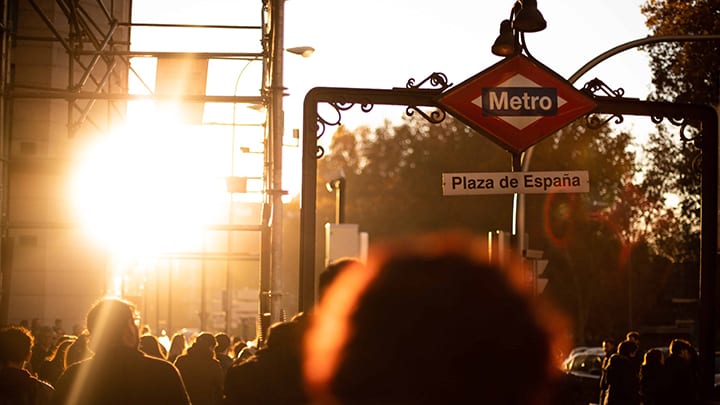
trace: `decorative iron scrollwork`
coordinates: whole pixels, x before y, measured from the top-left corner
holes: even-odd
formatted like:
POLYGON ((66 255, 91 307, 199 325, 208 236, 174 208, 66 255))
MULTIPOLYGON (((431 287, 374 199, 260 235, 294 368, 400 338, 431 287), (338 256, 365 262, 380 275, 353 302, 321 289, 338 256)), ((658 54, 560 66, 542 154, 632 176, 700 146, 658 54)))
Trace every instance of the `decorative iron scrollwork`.
MULTIPOLYGON (((621 98, 625 93, 623 88, 618 88, 614 90, 601 80, 596 77, 585 84, 581 90, 581 91, 593 97, 596 93, 601 92, 607 96, 621 98)), ((591 129, 598 129, 600 128, 615 118, 614 124, 618 124, 624 122, 624 117, 621 115, 612 115, 606 118, 600 116, 596 114, 589 114, 585 116, 586 126, 591 129)))
POLYGON ((437 124, 443 121, 446 117, 446 111, 437 108, 432 111, 428 113, 422 110, 416 106, 408 106, 406 109, 406 114, 411 117, 416 112, 419 114, 429 122, 433 124, 437 124))
MULTIPOLYGON (((698 128, 694 123, 689 121, 688 118, 678 113, 671 114, 651 115, 650 118, 654 124, 660 124, 666 119, 672 125, 679 127, 679 135, 681 140, 685 143, 691 142, 699 151, 693 160, 693 167, 697 170, 701 171, 702 153, 702 128, 698 128)), ((607 97, 616 98, 622 98, 625 91, 621 88, 614 90, 601 80, 596 78, 583 85, 582 91, 591 96, 595 96, 599 91, 607 97)), ((585 116, 587 128, 597 129, 606 124, 614 118, 616 125, 624 121, 622 115, 612 115, 606 118, 597 114, 589 114, 585 116)))
POLYGON ((656 124, 660 124, 666 118, 670 124, 679 127, 679 132, 680 138, 684 143, 691 142, 695 146, 701 150, 702 135, 702 131, 693 127, 686 117, 672 116, 651 116, 651 121, 656 124))
MULTIPOLYGON (((342 116, 342 111, 348 111, 356 105, 360 105, 361 111, 366 113, 371 111, 374 106, 369 99, 357 103, 353 102, 349 102, 340 96, 336 101, 327 103, 333 108, 335 115, 332 120, 324 117, 318 112, 317 115, 317 121, 316 136, 319 140, 325 133, 328 126, 337 126, 341 124, 342 116)), ((318 159, 324 156, 326 150, 318 144, 316 152, 316 156, 318 159)))
MULTIPOLYGON (((316 123, 316 138, 319 139, 324 135, 328 127, 340 125, 342 120, 342 112, 349 110, 358 104, 362 112, 370 112, 374 106, 372 96, 359 100, 348 101, 343 95, 337 94, 334 101, 326 102, 332 109, 331 118, 322 116, 319 111, 317 112, 316 123)), ((409 79, 406 84, 406 88, 394 88, 393 91, 397 90, 402 94, 406 94, 414 90, 427 98, 427 104, 419 104, 421 105, 432 106, 435 93, 440 94, 453 85, 448 82, 447 76, 443 73, 435 72, 416 84, 415 78, 409 79), (426 85, 431 86, 428 88, 421 88, 426 85)), ((442 122, 446 117, 446 112, 439 108, 435 107, 435 109, 429 112, 421 110, 417 105, 408 105, 417 102, 417 97, 408 97, 412 100, 406 103, 394 105, 407 105, 406 114, 412 117, 416 112, 431 123, 436 124, 442 122)), ((318 145, 316 152, 316 156, 318 159, 324 156, 326 151, 323 147, 318 145)))
POLYGON ((625 121, 623 115, 611 115, 606 118, 601 116, 597 114, 589 114, 585 116, 585 124, 588 128, 593 129, 598 129, 600 128, 609 122, 614 118, 615 118, 614 124, 620 124, 625 121))
POLYGON ((429 83, 431 88, 438 89, 441 91, 448 89, 453 84, 448 82, 447 76, 443 73, 439 72, 434 72, 416 85, 414 78, 410 78, 406 84, 406 88, 413 88, 417 89, 421 88, 424 84, 429 83))
MULTIPOLYGON (((411 89, 419 89, 428 82, 432 89, 436 89, 441 93, 453 85, 449 83, 446 74, 439 72, 435 72, 416 84, 414 78, 410 78, 406 84, 406 88, 411 89)), ((429 122, 435 124, 442 122, 446 117, 446 113, 444 110, 437 108, 428 113, 415 106, 408 106, 405 113, 409 116, 413 116, 416 112, 429 122)))
POLYGON ((601 80, 597 78, 595 78, 586 83, 581 90, 587 94, 594 95, 598 92, 602 92, 609 97, 623 97, 624 93, 624 88, 619 88, 614 90, 611 88, 601 80))

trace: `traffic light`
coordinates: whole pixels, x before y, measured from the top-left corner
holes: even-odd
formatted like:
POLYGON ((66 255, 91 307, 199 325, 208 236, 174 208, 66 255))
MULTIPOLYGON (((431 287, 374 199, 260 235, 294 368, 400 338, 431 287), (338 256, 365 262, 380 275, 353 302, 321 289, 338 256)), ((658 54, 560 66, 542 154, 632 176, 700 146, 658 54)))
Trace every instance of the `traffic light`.
POLYGON ((541 250, 536 250, 528 249, 523 252, 524 259, 525 258, 530 266, 533 295, 538 295, 542 293, 547 285, 549 279, 541 277, 544 273, 549 261, 542 258, 544 252, 541 250))

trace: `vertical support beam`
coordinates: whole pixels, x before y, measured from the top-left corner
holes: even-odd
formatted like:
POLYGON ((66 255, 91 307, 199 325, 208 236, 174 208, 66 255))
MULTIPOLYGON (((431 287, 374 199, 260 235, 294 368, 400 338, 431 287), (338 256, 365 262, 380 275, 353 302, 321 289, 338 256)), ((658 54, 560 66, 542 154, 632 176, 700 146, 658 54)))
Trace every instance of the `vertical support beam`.
POLYGON ((282 275, 283 227, 283 204, 282 199, 284 192, 282 186, 283 140, 284 125, 283 108, 284 87, 283 81, 284 23, 284 0, 272 0, 270 11, 271 58, 270 62, 271 70, 270 138, 271 166, 271 200, 272 208, 271 231, 271 246, 272 250, 271 263, 271 287, 270 294, 272 323, 283 320, 283 279, 282 275))
MULTIPOLYGON (((511 224, 510 241, 511 255, 514 255, 521 262, 524 248, 523 244, 524 236, 524 229, 521 234, 518 225, 518 217, 517 213, 520 208, 521 199, 524 203, 524 193, 513 193, 513 207, 511 224)), ((520 172, 522 169, 522 152, 511 152, 512 160, 512 172, 520 172)))
POLYGON ((0 324, 5 325, 9 324, 10 295, 12 283, 12 262, 14 247, 14 238, 10 237, 4 237, 0 239, 0 266, 2 270, 0 282, 1 282, 0 297, 0 324))
POLYGON ((11 290, 12 257, 11 256, 13 243, 8 234, 8 213, 9 201, 8 197, 9 183, 9 175, 8 166, 10 150, 11 124, 11 105, 7 97, 13 75, 10 62, 11 58, 11 46, 10 29, 14 29, 14 22, 17 11, 17 3, 4 1, 0 10, 2 26, 7 29, 0 30, 0 187, 0 274, 2 278, 2 283, 0 291, 0 324, 8 324, 11 290))
POLYGON ((309 90, 304 99, 302 144, 302 175, 300 217, 300 256, 298 305, 299 311, 308 311, 314 304, 315 294, 316 208, 318 139, 328 126, 339 125, 341 120, 341 111, 347 110, 357 103, 364 112, 369 112, 375 104, 412 106, 412 107, 427 106, 437 108, 435 100, 441 93, 443 89, 397 88, 390 89, 326 88, 319 87, 309 90), (320 102, 337 104, 333 105, 338 115, 335 122, 322 121, 318 115, 318 106, 320 102), (318 126, 319 122, 323 127, 321 131, 318 126))
POLYGON ((714 109, 708 106, 701 118, 703 135, 702 140, 702 174, 701 209, 702 223, 699 299, 700 303, 698 348, 700 356, 700 380, 701 398, 706 399, 712 398, 714 383, 715 344, 717 321, 717 292, 718 210, 718 116, 714 109))
POLYGON ((301 142, 302 170, 300 217, 300 239, 299 243, 300 251, 299 300, 298 304, 299 311, 307 311, 314 305, 315 285, 315 277, 316 207, 317 169, 318 126, 317 122, 318 110, 317 106, 318 102, 317 89, 313 89, 305 96, 303 111, 303 129, 301 142))

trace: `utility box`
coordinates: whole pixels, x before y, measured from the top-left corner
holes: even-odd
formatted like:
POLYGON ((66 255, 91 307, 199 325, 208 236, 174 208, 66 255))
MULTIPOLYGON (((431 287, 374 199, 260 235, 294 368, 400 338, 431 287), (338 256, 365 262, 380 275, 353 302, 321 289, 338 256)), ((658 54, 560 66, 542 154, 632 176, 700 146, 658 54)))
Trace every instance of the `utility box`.
POLYGON ((364 232, 359 232, 359 224, 345 224, 325 223, 325 265, 336 259, 347 257, 357 258, 364 262, 366 261, 369 241, 368 233, 364 232))

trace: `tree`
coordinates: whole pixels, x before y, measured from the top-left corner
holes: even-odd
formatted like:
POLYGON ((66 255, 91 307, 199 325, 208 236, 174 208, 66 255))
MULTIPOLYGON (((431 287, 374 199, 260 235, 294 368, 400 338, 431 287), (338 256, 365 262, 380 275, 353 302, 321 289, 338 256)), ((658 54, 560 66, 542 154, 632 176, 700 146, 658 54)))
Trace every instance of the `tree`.
POLYGON ((546 291, 574 320, 577 344, 583 344, 594 335, 618 329, 618 319, 625 320, 626 300, 618 300, 617 295, 627 282, 627 238, 635 224, 635 212, 625 212, 633 218, 619 218, 609 215, 621 206, 628 206, 623 202, 628 196, 624 189, 632 186, 632 180, 637 171, 635 154, 630 149, 632 137, 629 133, 614 134, 608 126, 590 130, 579 120, 535 146, 531 170, 587 170, 590 174, 590 192, 585 194, 527 195, 526 229, 531 236, 530 245, 539 246, 550 261, 546 273, 549 283, 546 291))
MULTIPOLYGON (((432 124, 413 116, 400 125, 392 127, 388 121, 383 127, 374 129, 360 128, 353 132, 341 127, 333 136, 328 155, 319 161, 319 185, 341 174, 346 178, 346 216, 349 222, 359 223, 375 239, 396 236, 408 233, 451 227, 461 227, 482 230, 509 229, 511 218, 511 196, 466 196, 444 197, 441 191, 441 178, 443 172, 466 172, 509 171, 511 166, 510 157, 487 138, 449 117, 439 124, 432 124)), ((321 191, 319 197, 327 200, 334 197, 321 191)), ((326 218, 332 218, 332 214, 320 214, 326 218)), ((322 204, 330 208, 332 202, 322 204)))
MULTIPOLYGON (((406 233, 452 227, 463 227, 479 233, 499 229, 508 230, 512 219, 512 195, 445 197, 441 195, 440 178, 442 172, 486 172, 511 171, 511 156, 485 137, 450 117, 437 125, 412 117, 399 126, 386 125, 377 129, 361 128, 352 132, 341 126, 333 136, 328 154, 319 161, 319 192, 318 216, 321 222, 333 219, 333 196, 320 188, 324 182, 341 174, 347 179, 347 221, 357 223, 375 240, 406 233)), ((588 170, 591 174, 591 193, 584 194, 528 195, 526 221, 533 248, 545 249, 551 261, 547 271, 551 280, 547 291, 575 318, 581 342, 589 328, 619 328, 616 318, 598 321, 609 308, 615 313, 625 314, 627 310, 617 299, 618 289, 627 284, 627 259, 622 259, 624 238, 628 238, 638 210, 625 210, 625 217, 614 226, 598 221, 592 215, 616 207, 631 207, 635 201, 621 204, 629 195, 623 185, 630 184, 637 169, 634 154, 630 149, 631 136, 626 133, 615 134, 607 127, 588 129, 578 121, 536 145, 532 171, 588 170)), ((634 260, 650 260, 636 254, 634 260)))
MULTIPOLYGON (((700 171, 698 167, 698 150, 691 143, 672 138, 673 134, 665 127, 659 126, 657 134, 652 134, 645 150, 647 162, 643 184, 649 198, 657 201, 662 200, 668 195, 675 195, 679 200, 679 211, 666 210, 658 224, 652 243, 656 250, 673 261, 697 263, 699 259, 700 213, 700 171)), ((651 98, 673 102, 714 103, 719 102, 720 41, 663 42, 645 48, 650 56, 655 90, 651 98)), ((640 8, 646 17, 646 24, 653 35, 701 35, 716 34, 720 32, 720 0, 649 0, 640 8)))
MULTIPOLYGON (((688 41, 690 42, 668 42, 646 47, 651 59, 651 68, 653 72, 653 83, 655 87, 655 98, 677 102, 718 103, 718 88, 720 60, 720 41, 705 42, 688 41)), ((648 0, 640 9, 646 17, 646 24, 653 35, 704 35, 720 33, 720 0, 648 0)))

